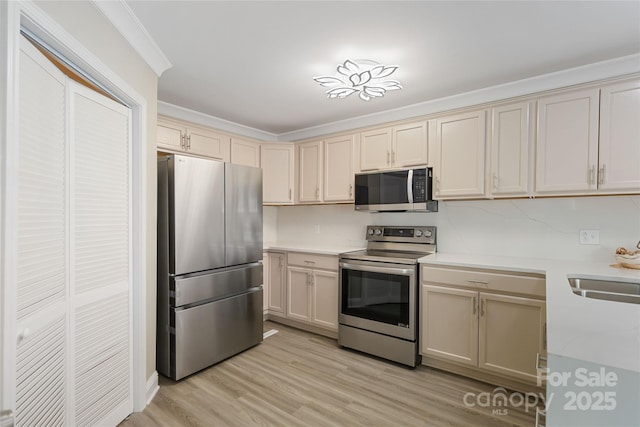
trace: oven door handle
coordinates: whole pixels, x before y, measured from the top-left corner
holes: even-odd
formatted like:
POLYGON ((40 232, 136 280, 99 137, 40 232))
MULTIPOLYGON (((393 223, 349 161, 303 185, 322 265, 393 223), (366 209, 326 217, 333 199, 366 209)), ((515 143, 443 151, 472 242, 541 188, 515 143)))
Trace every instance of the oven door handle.
POLYGON ((409 276, 413 276, 415 273, 415 269, 409 268, 380 267, 368 265, 363 265, 340 262, 339 265, 342 268, 353 270, 369 272, 385 273, 392 274, 409 276))

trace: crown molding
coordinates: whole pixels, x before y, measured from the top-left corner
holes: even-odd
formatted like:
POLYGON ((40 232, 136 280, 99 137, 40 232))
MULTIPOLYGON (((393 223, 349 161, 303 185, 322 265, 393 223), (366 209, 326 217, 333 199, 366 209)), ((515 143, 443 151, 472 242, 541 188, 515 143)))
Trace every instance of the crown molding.
POLYGON ((302 129, 277 135, 278 140, 287 141, 296 141, 375 125, 417 117, 480 104, 498 101, 576 85, 628 75, 640 72, 640 54, 631 55, 542 75, 442 98, 423 102, 403 107, 302 129))
POLYGON ((173 66, 166 56, 161 50, 124 0, 114 0, 110 1, 92 0, 97 9, 104 15, 145 61, 158 77, 165 71, 173 66))
POLYGON ((162 101, 158 101, 157 110, 158 114, 186 121, 205 126, 214 128, 218 130, 235 134, 263 141, 278 141, 278 135, 226 120, 220 118, 162 101))

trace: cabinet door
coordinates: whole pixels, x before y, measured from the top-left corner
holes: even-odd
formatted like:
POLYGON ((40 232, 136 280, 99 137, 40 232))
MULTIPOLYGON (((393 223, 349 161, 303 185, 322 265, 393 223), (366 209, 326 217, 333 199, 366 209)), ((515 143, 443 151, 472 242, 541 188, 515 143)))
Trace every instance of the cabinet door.
POLYGON ((268 264, 265 270, 266 275, 268 271, 268 296, 267 305, 269 312, 272 312, 283 315, 285 314, 286 283, 284 254, 280 253, 269 253, 268 264))
POLYGON ((181 151, 186 150, 184 138, 186 134, 186 128, 177 124, 171 122, 158 119, 157 126, 157 145, 160 147, 181 151))
POLYGON ((287 294, 287 310, 286 315, 288 318, 306 321, 311 321, 311 290, 313 277, 311 270, 295 267, 288 267, 287 294))
POLYGON ((545 351, 544 344, 546 340, 544 336, 546 316, 545 302, 541 300, 493 294, 480 293, 479 348, 479 367, 484 369, 532 383, 536 383, 537 378, 536 363, 536 355, 545 351))
POLYGON ((289 144, 263 144, 261 147, 261 166, 263 170, 263 203, 268 204, 293 204, 294 169, 293 167, 294 151, 293 146, 289 144))
POLYGON ((485 110, 436 119, 437 132, 437 158, 435 163, 436 195, 437 199, 478 197, 485 195, 485 185, 484 181, 485 167, 486 113, 485 110))
POLYGON ((338 330, 338 273, 334 272, 318 270, 314 270, 313 277, 313 295, 312 299, 313 303, 313 316, 312 321, 320 326, 330 328, 334 330, 338 330))
POLYGON ((324 172, 323 201, 328 202, 353 201, 354 166, 353 161, 354 135, 348 135, 325 140, 324 155, 324 172))
POLYGON ((478 358, 478 318, 477 313, 478 293, 474 291, 442 287, 424 284, 421 287, 421 354, 425 356, 431 356, 467 365, 476 366, 478 358))
POLYGON ((231 138, 231 157, 230 159, 231 163, 241 165, 253 167, 260 167, 260 144, 255 142, 247 141, 237 138, 231 138))
POLYGON ((419 122, 417 123, 412 123, 400 126, 393 127, 391 162, 394 167, 404 167, 420 165, 427 165, 428 146, 427 141, 427 122, 419 122))
POLYGON ((600 116, 599 165, 598 184, 598 190, 630 190, 637 193, 640 189, 640 80, 608 86, 601 89, 600 116))
POLYGON ((536 157, 536 193, 571 194, 595 192, 598 148, 598 104, 599 94, 597 89, 591 89, 539 99, 538 104, 538 123, 536 157))
POLYGON ((313 141, 315 142, 304 143, 299 145, 299 202, 316 202, 320 201, 321 191, 321 174, 322 168, 321 164, 322 158, 322 141, 313 141))
POLYGON ((192 153, 217 159, 227 162, 230 160, 230 138, 226 136, 207 130, 198 128, 188 128, 187 141, 187 150, 192 153))
POLYGON ((360 167, 361 171, 384 169, 390 167, 391 163, 391 128, 386 128, 365 132, 361 134, 360 157, 360 167))
POLYGON ((527 195, 529 191, 529 156, 530 114, 531 106, 528 102, 492 108, 492 128, 491 151, 492 160, 491 177, 491 193, 497 197, 507 197, 527 195))

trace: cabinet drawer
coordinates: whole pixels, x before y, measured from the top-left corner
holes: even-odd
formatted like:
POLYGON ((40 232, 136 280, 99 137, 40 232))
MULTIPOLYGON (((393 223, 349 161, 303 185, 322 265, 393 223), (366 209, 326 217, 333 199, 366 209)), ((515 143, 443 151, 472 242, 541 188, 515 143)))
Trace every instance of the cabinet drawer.
POLYGON ((504 272, 488 271, 454 268, 435 266, 422 266, 421 279, 423 283, 435 283, 476 289, 528 295, 540 298, 544 298, 546 294, 546 280, 542 275, 528 274, 522 274, 514 272, 504 272))
POLYGON ((312 254, 295 252, 289 252, 288 255, 287 264, 316 269, 324 269, 338 271, 338 259, 336 256, 312 254))

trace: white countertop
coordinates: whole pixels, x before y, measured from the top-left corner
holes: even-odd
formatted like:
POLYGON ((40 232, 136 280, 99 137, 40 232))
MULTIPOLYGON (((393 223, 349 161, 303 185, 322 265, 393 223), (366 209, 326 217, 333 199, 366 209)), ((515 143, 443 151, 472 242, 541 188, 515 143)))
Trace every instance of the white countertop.
POLYGON ((352 246, 336 244, 320 244, 310 243, 288 242, 266 242, 262 245, 265 251, 287 251, 311 253, 329 255, 339 255, 340 253, 364 249, 366 245, 360 246, 352 246))
POLYGON ((610 262, 591 262, 478 255, 438 253, 420 259, 421 263, 475 268, 537 273, 546 274, 547 327, 548 353, 569 357, 640 372, 640 305, 599 300, 573 295, 568 282, 569 277, 597 278, 640 283, 640 270, 636 270, 610 267, 615 261, 612 255, 610 262))

